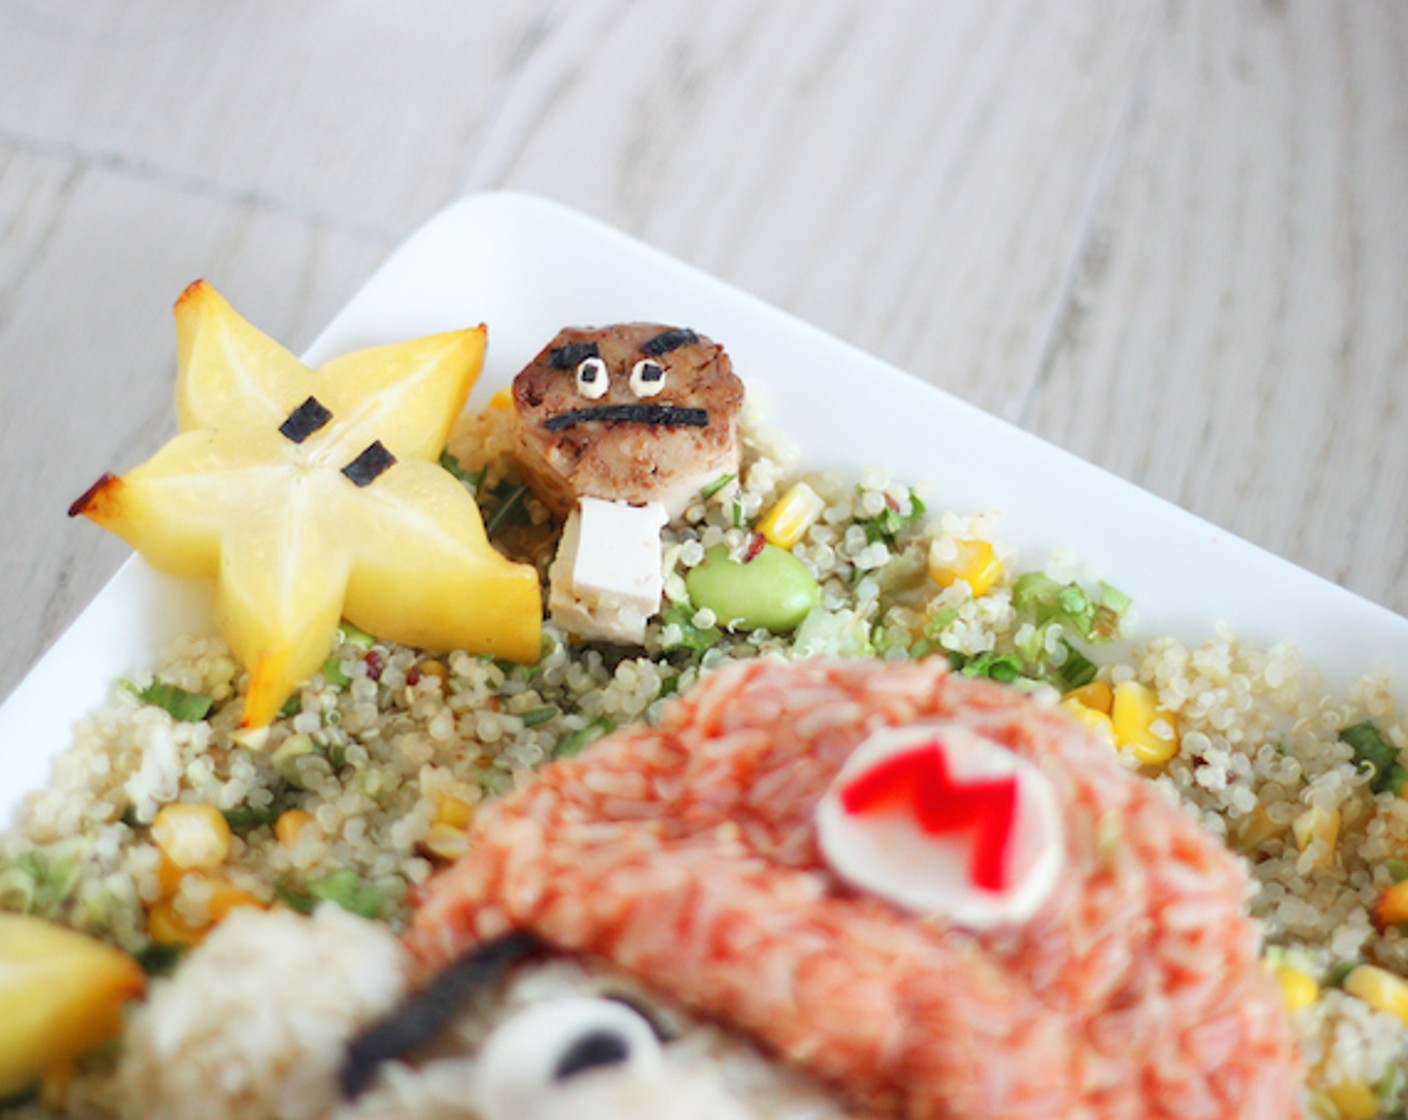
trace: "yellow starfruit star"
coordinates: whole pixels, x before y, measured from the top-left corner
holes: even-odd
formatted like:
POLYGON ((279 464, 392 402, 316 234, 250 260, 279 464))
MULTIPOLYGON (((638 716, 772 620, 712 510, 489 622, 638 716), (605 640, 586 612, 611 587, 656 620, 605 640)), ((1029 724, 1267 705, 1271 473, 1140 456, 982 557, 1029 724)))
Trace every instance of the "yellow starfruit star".
POLYGON ((313 370, 239 316, 211 286, 200 280, 185 291, 175 306, 178 346, 176 402, 179 433, 148 462, 120 477, 106 475, 70 508, 120 536, 157 568, 177 574, 216 577, 217 619, 225 639, 251 675, 242 724, 263 727, 329 655, 341 617, 382 638, 430 649, 460 649, 528 663, 540 650, 541 596, 535 569, 506 560, 489 544, 475 499, 436 461, 482 366, 486 332, 482 326, 355 352, 313 370))

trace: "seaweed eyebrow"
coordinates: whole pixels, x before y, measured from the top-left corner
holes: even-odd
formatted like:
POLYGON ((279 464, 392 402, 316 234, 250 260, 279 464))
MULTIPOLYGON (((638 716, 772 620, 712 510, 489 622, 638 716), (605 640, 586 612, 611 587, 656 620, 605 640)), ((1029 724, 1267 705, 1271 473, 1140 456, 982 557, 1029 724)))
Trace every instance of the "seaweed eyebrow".
POLYGON ((342 469, 342 473, 359 488, 366 486, 397 462, 394 456, 378 439, 364 449, 359 455, 342 469))
POLYGON ((305 401, 290 413, 278 430, 283 436, 296 443, 300 443, 327 424, 332 417, 332 413, 314 396, 309 396, 305 401))
POLYGON ((599 345, 595 342, 578 342, 552 348, 549 353, 549 365, 553 368, 574 368, 587 358, 599 357, 599 345))
POLYGON ((699 337, 694 330, 686 328, 678 328, 666 331, 646 341, 641 348, 642 353, 653 358, 657 358, 675 349, 699 342, 699 337))

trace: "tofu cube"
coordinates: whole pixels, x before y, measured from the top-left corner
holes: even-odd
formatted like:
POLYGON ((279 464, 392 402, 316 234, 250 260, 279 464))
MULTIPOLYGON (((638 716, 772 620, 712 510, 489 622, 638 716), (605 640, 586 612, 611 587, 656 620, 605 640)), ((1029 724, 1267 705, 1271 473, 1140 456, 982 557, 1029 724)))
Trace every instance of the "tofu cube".
POLYGON ((668 518, 664 506, 657 502, 640 505, 582 497, 566 523, 559 547, 549 571, 549 609, 553 622, 581 638, 642 644, 647 621, 659 611, 663 588, 661 532, 668 518))

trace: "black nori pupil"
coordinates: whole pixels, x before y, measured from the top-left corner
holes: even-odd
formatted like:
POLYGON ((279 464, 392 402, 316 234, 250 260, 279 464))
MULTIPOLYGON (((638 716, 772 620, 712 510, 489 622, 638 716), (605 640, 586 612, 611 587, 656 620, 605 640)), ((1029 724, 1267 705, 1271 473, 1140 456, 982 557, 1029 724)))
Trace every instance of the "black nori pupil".
POLYGON ((595 342, 577 342, 558 347, 553 347, 549 353, 549 365, 554 368, 574 368, 586 359, 599 357, 599 345, 595 342))
POLYGON ((693 344, 699 342, 699 337, 694 330, 686 328, 679 328, 669 330, 652 338, 643 344, 641 352, 650 357, 658 357, 680 347, 693 344))
POLYGON ((395 457, 378 441, 373 442, 350 463, 342 469, 342 473, 358 487, 365 487, 396 462, 395 457))
POLYGON ((642 380, 649 381, 657 381, 662 379, 664 375, 663 369, 660 365, 653 363, 648 363, 641 371, 642 380))
POLYGON ((553 1080, 563 1081, 590 1069, 623 1064, 629 1060, 631 1050, 626 1040, 617 1032, 605 1029, 596 1029, 577 1039, 560 1057, 554 1068, 553 1080))
POLYGON ((332 417, 332 413, 314 397, 310 396, 303 403, 290 413, 279 429, 280 433, 295 443, 300 443, 327 424, 332 417))

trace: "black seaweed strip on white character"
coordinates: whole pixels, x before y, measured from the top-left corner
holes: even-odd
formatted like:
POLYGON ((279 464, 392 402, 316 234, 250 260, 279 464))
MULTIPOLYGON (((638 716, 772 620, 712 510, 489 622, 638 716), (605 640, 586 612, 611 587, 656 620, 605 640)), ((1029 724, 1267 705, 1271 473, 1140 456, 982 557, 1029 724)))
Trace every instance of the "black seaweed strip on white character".
POLYGON ((510 967, 542 952, 544 948, 535 936, 525 932, 514 932, 475 948, 458 958, 399 1004, 390 1013, 355 1037, 349 1044, 337 1077, 344 1099, 354 1100, 370 1087, 383 1064, 407 1054, 434 1040, 459 1014, 477 991, 497 982, 510 967))

